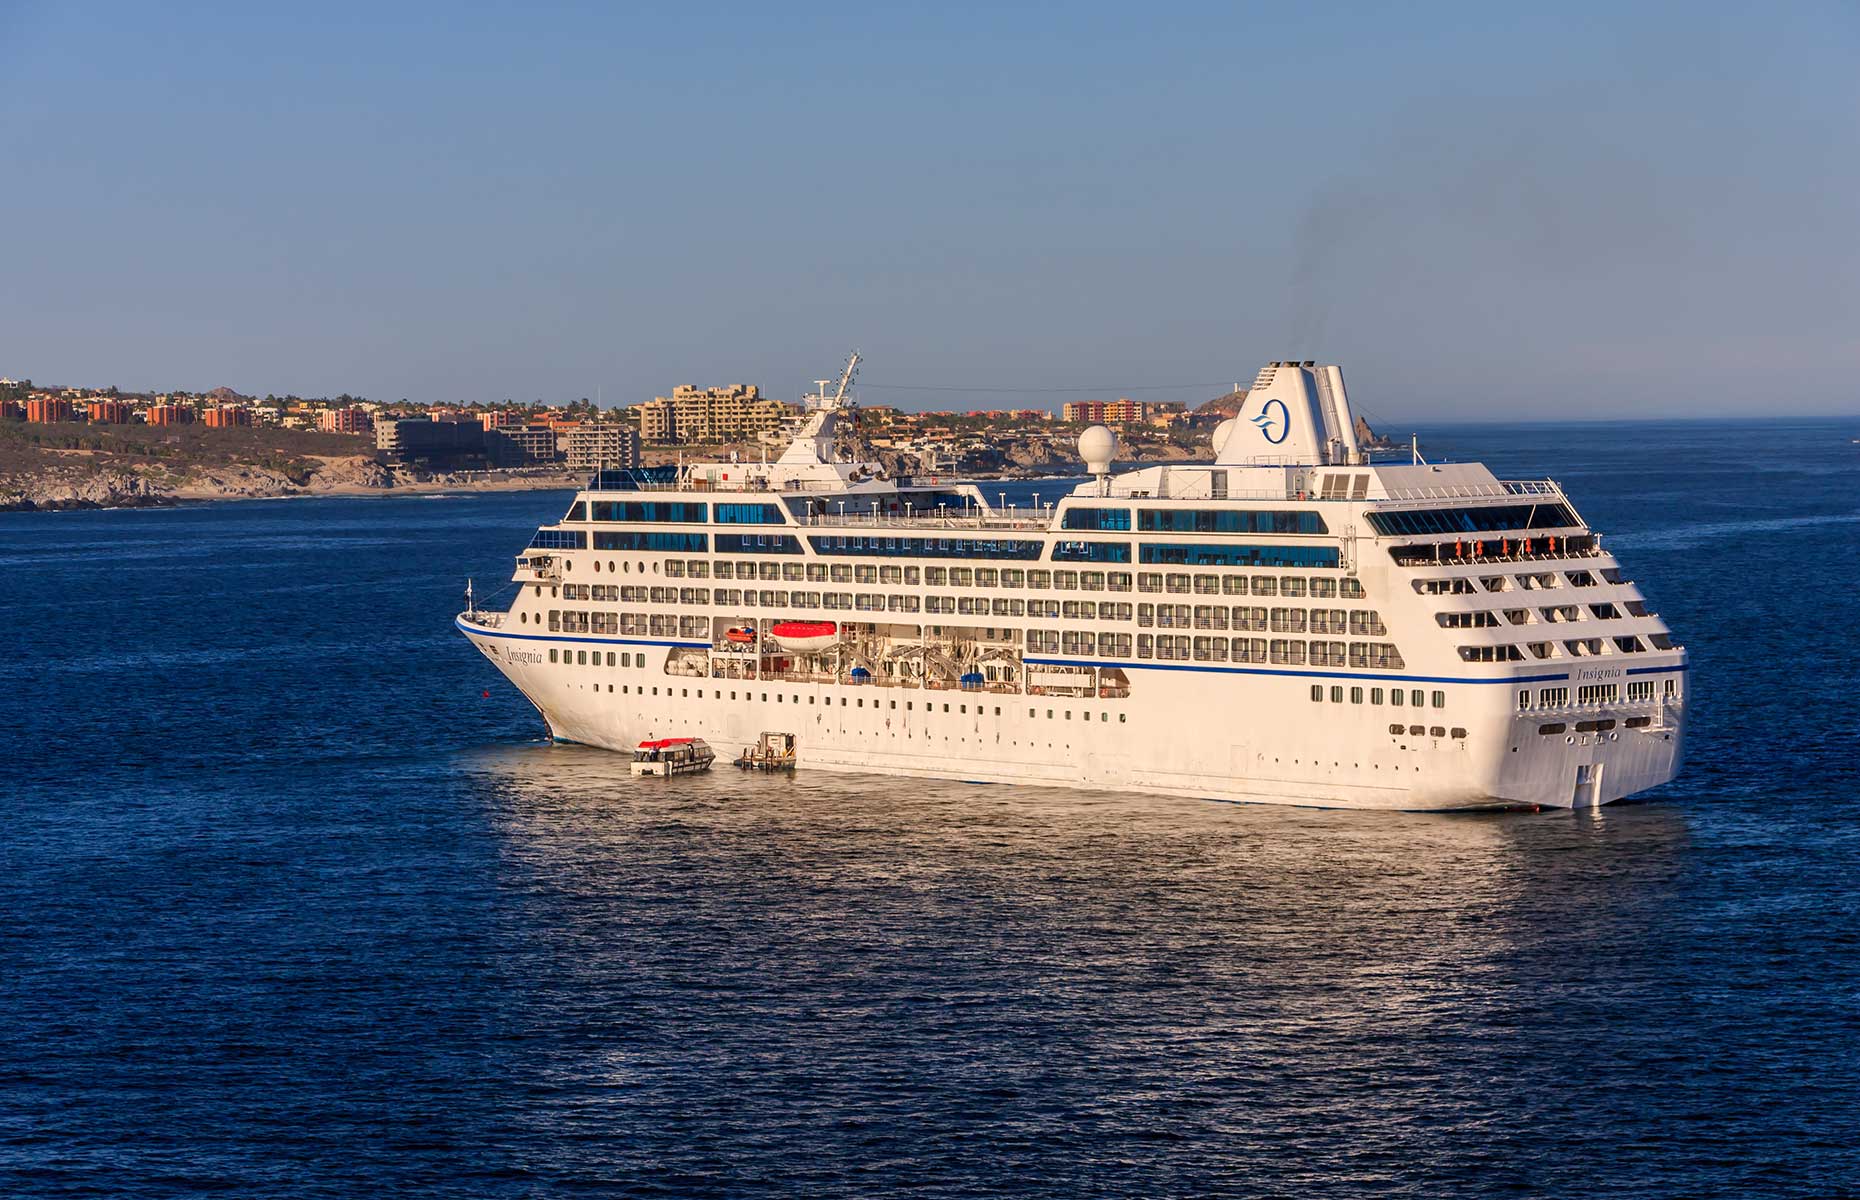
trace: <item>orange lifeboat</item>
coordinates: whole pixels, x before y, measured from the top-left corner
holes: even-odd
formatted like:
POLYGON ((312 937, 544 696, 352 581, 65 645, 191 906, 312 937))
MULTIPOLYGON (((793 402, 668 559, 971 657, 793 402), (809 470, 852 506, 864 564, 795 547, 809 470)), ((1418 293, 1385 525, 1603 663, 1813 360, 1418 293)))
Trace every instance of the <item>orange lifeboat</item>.
POLYGON ((753 629, 745 627, 731 627, 725 633, 725 640, 734 646, 751 646, 755 644, 756 634, 753 629))
POLYGON ((834 621, 777 621, 770 629, 770 635, 783 649, 795 652, 808 652, 826 649, 838 641, 838 628, 834 621))

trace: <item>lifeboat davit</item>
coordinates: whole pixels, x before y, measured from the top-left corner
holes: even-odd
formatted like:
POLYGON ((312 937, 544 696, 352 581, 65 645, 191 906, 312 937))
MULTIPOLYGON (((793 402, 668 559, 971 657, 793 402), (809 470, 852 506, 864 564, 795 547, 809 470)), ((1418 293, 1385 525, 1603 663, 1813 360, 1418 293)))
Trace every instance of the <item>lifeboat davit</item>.
POLYGON ((753 629, 745 627, 732 627, 727 630, 725 634, 726 641, 733 645, 744 646, 752 646, 756 640, 756 634, 753 629))
POLYGON ((778 621, 770 628, 770 636, 784 649, 796 652, 810 652, 828 648, 838 642, 838 630, 835 621, 778 621))

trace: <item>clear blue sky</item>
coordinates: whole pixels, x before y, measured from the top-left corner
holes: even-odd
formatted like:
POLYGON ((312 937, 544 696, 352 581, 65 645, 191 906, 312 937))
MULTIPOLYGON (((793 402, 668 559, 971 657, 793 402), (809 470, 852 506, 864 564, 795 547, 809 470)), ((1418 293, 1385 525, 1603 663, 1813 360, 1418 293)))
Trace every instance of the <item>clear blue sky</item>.
MULTIPOLYGON (((0 0, 0 271, 0 373, 49 382, 464 401, 593 397, 628 403, 688 383, 756 382, 788 399, 858 346, 870 384, 1032 389, 1198 401, 1277 357, 1341 361, 1360 407, 1391 419, 1698 413, 1860 412, 1860 11, 1850 4, 1204 6, 538 5, 58 5, 0 0)), ((874 385, 864 399, 916 407, 1058 402, 1071 393, 889 391, 874 385)))

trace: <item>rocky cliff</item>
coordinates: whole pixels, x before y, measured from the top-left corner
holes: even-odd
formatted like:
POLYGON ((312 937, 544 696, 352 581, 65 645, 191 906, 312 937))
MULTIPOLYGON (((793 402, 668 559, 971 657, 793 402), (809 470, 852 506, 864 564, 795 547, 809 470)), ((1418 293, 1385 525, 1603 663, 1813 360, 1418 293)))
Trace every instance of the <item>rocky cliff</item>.
POLYGON ((372 458, 360 455, 313 460, 305 470, 291 471, 251 465, 203 466, 180 472, 153 466, 138 468, 98 465, 82 459, 62 458, 0 476, 0 510, 47 510, 152 506, 188 501, 316 495, 352 495, 441 490, 490 490, 502 488, 572 486, 570 479, 555 474, 486 480, 483 475, 427 473, 385 466, 372 458))

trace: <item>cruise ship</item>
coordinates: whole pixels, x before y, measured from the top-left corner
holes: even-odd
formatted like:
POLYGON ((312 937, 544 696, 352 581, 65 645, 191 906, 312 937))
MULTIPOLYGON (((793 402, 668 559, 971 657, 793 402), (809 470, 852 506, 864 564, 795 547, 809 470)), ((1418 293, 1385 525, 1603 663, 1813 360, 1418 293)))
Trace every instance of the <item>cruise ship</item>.
POLYGON ((1118 790, 1243 802, 1406 810, 1601 806, 1671 780, 1682 760, 1687 654, 1555 481, 1499 479, 1479 463, 1373 462, 1363 448, 1338 366, 1276 361, 1261 369, 1235 417, 1213 431, 1206 463, 1113 466, 1115 434, 1095 425, 1078 439, 1087 479, 1045 506, 1001 506, 977 484, 894 476, 860 454, 848 432, 856 358, 811 397, 793 441, 777 459, 597 473, 558 519, 541 526, 515 561, 516 599, 501 613, 469 605, 455 626, 535 705, 554 739, 630 753, 644 738, 693 737, 730 749, 774 733, 791 738, 798 769, 1118 790))

